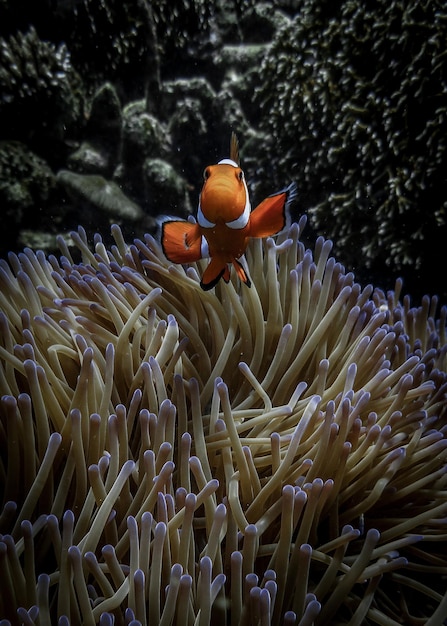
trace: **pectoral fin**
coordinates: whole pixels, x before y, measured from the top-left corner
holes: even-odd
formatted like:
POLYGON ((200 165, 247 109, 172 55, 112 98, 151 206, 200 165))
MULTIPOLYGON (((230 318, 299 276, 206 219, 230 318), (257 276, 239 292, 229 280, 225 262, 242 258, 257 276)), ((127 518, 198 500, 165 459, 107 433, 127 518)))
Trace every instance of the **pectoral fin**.
POLYGON ((282 230, 286 225, 288 221, 288 209, 290 204, 294 199, 296 195, 296 185, 293 183, 286 188, 264 199, 252 212, 250 216, 250 236, 263 238, 274 235, 282 230))
POLYGON ((178 220, 174 221, 167 221, 162 224, 162 229, 161 242, 163 251, 166 257, 171 261, 175 263, 190 263, 198 260, 202 258, 201 243, 201 235, 198 225, 185 221, 178 220))

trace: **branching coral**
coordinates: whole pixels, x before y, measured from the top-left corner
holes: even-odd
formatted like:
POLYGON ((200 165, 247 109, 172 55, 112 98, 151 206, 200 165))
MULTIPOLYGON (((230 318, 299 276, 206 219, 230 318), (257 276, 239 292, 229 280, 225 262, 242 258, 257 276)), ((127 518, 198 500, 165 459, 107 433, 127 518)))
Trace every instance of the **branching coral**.
POLYGON ((82 0, 73 7, 67 8, 64 22, 65 36, 72 54, 74 64, 83 75, 90 88, 97 89, 105 80, 114 83, 119 89, 120 95, 126 94, 126 98, 148 96, 148 106, 152 111, 157 110, 159 105, 157 101, 160 87, 159 62, 159 55, 151 4, 142 0, 130 0, 124 3, 116 0, 102 0, 98 2, 90 0, 82 0))
POLYGON ((272 172, 270 151, 264 149, 266 177, 271 171, 280 181, 283 175, 296 177, 317 229, 334 239, 338 250, 351 266, 356 264, 360 247, 363 254, 363 264, 382 272, 389 265, 412 276, 415 267, 422 268, 425 288, 435 289, 431 268, 435 262, 442 262, 441 250, 447 229, 446 211, 447 193, 444 174, 447 158, 447 67, 443 43, 447 35, 446 7, 443 2, 422 3, 416 0, 404 3, 384 0, 374 4, 358 2, 325 3, 304 0, 293 21, 277 32, 272 46, 263 63, 264 83, 258 90, 262 112, 262 128, 284 158, 272 172))
POLYGON ((201 0, 186 0, 170 2, 164 0, 153 5, 154 21, 161 51, 163 71, 169 74, 173 71, 177 64, 181 63, 182 71, 188 73, 199 64, 203 68, 205 64, 210 62, 211 52, 215 49, 219 36, 216 27, 215 20, 217 8, 214 4, 201 0))
POLYGON ((72 67, 69 53, 64 43, 58 46, 40 39, 35 29, 31 27, 27 33, 19 33, 8 38, 0 38, 0 95, 1 131, 3 137, 26 140, 33 145, 39 144, 51 158, 56 145, 62 140, 67 129, 79 121, 83 114, 84 104, 81 80, 72 67), (43 134, 46 141, 42 141, 43 134))
POLYGON ((446 492, 446 310, 436 319, 436 299, 425 298, 420 308, 411 308, 407 297, 400 303, 400 285, 387 296, 369 286, 362 289, 330 255, 331 243, 319 239, 313 254, 298 240, 303 221, 277 240, 253 240, 246 255, 253 282, 251 290, 232 282, 205 293, 199 287, 199 267, 170 266, 151 236, 127 246, 118 227, 111 228, 116 243, 108 250, 97 235, 92 252, 83 229, 72 235, 83 261, 75 263, 66 247, 60 260, 27 250, 0 263, 1 340, 0 351, 2 512, 0 516, 1 617, 13 623, 152 624, 418 624, 441 625, 447 614, 446 492))

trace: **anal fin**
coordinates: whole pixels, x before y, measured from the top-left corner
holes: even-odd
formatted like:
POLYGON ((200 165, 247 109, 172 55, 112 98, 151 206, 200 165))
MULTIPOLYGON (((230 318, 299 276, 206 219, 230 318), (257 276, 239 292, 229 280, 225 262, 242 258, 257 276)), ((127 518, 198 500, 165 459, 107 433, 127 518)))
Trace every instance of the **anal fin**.
POLYGON ((224 279, 229 278, 228 269, 227 263, 222 261, 218 258, 212 257, 210 262, 204 272, 202 278, 200 285, 206 291, 211 289, 219 282, 220 278, 224 277, 224 279))

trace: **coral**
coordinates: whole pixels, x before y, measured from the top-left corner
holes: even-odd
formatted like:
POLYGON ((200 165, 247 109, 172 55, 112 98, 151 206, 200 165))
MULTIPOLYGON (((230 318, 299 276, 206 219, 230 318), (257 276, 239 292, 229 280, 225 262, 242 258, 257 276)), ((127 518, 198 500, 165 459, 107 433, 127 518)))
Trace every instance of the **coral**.
MULTIPOLYGON (((444 2, 390 2, 383 0, 377 3, 342 2, 334 4, 305 0, 292 22, 279 30, 261 68, 264 83, 258 93, 262 109, 262 128, 280 160, 272 172, 276 179, 295 177, 300 187, 303 203, 309 207, 313 225, 336 241, 337 249, 351 267, 356 267, 359 253, 365 265, 384 274, 389 267, 411 277, 416 267, 423 290, 436 288, 432 269, 442 262, 442 242, 446 236, 447 182, 444 174, 447 162, 447 66, 444 45, 447 35, 447 14, 444 2)), ((265 174, 271 166, 267 160, 264 165, 265 174)))
POLYGON ((209 159, 204 159, 204 153, 209 149, 210 139, 209 128, 206 120, 207 116, 203 104, 200 100, 196 99, 185 98, 177 104, 176 110, 170 120, 169 129, 172 145, 176 152, 176 159, 178 163, 185 162, 185 175, 190 179, 194 180, 194 176, 202 170, 201 164, 209 162, 209 159))
POLYGON ((67 41, 72 54, 73 62, 93 90, 97 89, 106 81, 113 82, 119 91, 120 98, 126 101, 145 96, 149 88, 155 97, 159 88, 159 54, 151 3, 140 0, 128 0, 124 3, 117 0, 84 0, 75 3, 69 22, 71 26, 67 33, 67 41))
POLYGON ((147 211, 156 216, 160 209, 151 202, 151 192, 147 185, 147 177, 145 171, 145 164, 147 160, 158 159, 164 163, 164 159, 169 157, 171 150, 170 136, 165 125, 147 111, 144 100, 139 100, 129 104, 123 108, 123 123, 121 161, 119 167, 115 173, 115 177, 140 205, 145 207, 147 211))
POLYGON ((55 177, 45 161, 28 149, 22 143, 15 141, 0 141, 0 201, 3 231, 7 234, 7 241, 1 242, 0 249, 2 255, 6 254, 14 242, 18 235, 23 223, 36 227, 38 223, 43 221, 42 208, 46 206, 55 185, 55 177))
POLYGON ((437 316, 437 300, 426 297, 418 308, 400 295, 401 283, 388 295, 370 286, 362 288, 331 255, 331 242, 318 239, 314 251, 306 250, 299 238, 305 219, 275 240, 252 240, 246 255, 253 282, 251 290, 233 281, 204 294, 199 285, 200 267, 170 266, 152 236, 127 246, 117 225, 112 228, 114 244, 108 248, 97 234, 92 250, 82 229, 71 235, 82 261, 75 263, 63 241, 61 259, 27 250, 0 263, 0 473, 1 477, 0 554, 2 581, 0 617, 13 623, 152 624, 378 624, 422 623, 439 626, 447 615, 446 490, 447 365, 446 308, 437 316))
POLYGON ((165 82, 163 86, 163 99, 165 106, 165 113, 171 145, 170 161, 185 177, 191 185, 195 203, 202 181, 203 165, 215 162, 228 152, 228 138, 233 127, 243 132, 248 126, 242 111, 228 89, 216 93, 209 81, 203 78, 195 78, 190 80, 180 79, 165 82), (216 137, 221 142, 216 145, 216 137))
POLYGON ((257 43, 261 44, 271 41, 274 37, 278 29, 283 25, 287 18, 279 8, 277 3, 263 2, 255 2, 252 7, 243 6, 238 22, 241 33, 242 39, 244 43, 257 43))
POLYGON ((161 57, 162 73, 167 77, 178 75, 178 67, 182 68, 183 76, 198 74, 198 67, 204 69, 211 60, 211 55, 217 46, 219 37, 215 21, 215 4, 204 0, 163 0, 153 4, 153 12, 158 41, 161 49, 161 57))
POLYGON ((67 128, 72 128, 82 118, 84 103, 81 81, 72 67, 69 53, 64 43, 58 46, 40 39, 32 26, 26 34, 18 33, 14 36, 0 39, 0 131, 3 138, 22 139, 32 146, 39 146, 39 154, 55 159, 54 150, 58 153, 63 149, 62 144, 67 128))
POLYGON ((165 126, 154 116, 146 112, 145 103, 142 99, 131 103, 123 108, 123 135, 122 160, 125 166, 130 170, 135 167, 138 163, 140 164, 147 158, 153 158, 167 155, 170 150, 170 139, 165 126))
POLYGON ((150 206, 153 207, 155 216, 168 212, 185 217, 193 211, 189 201, 187 184, 184 178, 178 174, 176 170, 168 163, 160 159, 146 159, 143 165, 143 178, 146 189, 145 195, 150 206))
POLYGON ((78 172, 102 174, 110 177, 114 172, 121 155, 122 129, 123 123, 121 105, 115 89, 110 83, 104 83, 94 95, 91 102, 90 111, 84 132, 88 140, 83 142, 79 148, 69 157, 69 164, 78 172))

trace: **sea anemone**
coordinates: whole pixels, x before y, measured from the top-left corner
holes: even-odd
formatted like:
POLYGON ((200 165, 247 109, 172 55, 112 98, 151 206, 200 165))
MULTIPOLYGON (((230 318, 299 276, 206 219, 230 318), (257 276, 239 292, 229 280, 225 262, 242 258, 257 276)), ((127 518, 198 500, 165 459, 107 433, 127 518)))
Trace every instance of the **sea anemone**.
POLYGON ((0 262, 0 466, 2 511, 0 517, 1 619, 14 624, 275 624, 441 624, 447 615, 446 488, 446 414, 447 370, 446 309, 437 314, 437 298, 424 298, 420 307, 411 307, 408 297, 401 298, 401 282, 388 295, 370 286, 363 288, 330 256, 331 243, 319 238, 312 253, 299 241, 304 219, 276 239, 252 240, 246 254, 253 287, 231 282, 204 293, 198 284, 203 262, 187 268, 170 265, 152 236, 127 246, 118 227, 111 227, 115 244, 108 249, 97 235, 91 247, 82 228, 72 235, 78 257, 76 262, 62 240, 60 259, 27 249, 0 262))

